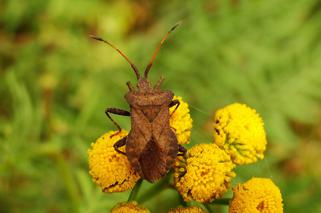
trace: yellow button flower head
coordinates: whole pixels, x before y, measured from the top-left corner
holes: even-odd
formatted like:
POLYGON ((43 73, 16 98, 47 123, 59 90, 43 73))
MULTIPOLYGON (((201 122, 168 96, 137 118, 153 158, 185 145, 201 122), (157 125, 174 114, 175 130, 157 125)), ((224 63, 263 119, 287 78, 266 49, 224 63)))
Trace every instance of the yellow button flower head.
MULTIPOLYGON (((178 96, 174 96, 173 100, 179 100, 180 104, 176 111, 171 115, 170 121, 170 125, 175 133, 177 137, 179 145, 180 144, 187 144, 190 142, 190 138, 192 125, 192 120, 189 112, 189 108, 187 103, 182 100, 182 98, 178 96)), ((170 114, 174 111, 176 106, 170 108, 170 114)))
POLYGON ((137 202, 123 202, 125 203, 120 203, 115 206, 111 211, 111 213, 150 213, 150 211, 148 209, 138 206, 137 202))
MULTIPOLYGON (((98 138, 96 142, 92 144, 90 149, 88 150, 89 166, 89 172, 92 177, 94 182, 100 186, 104 192, 120 192, 128 190, 132 188, 140 177, 138 175, 131 167, 129 162, 126 156, 116 152, 113 146, 116 142, 127 135, 126 131, 122 130, 120 134, 117 134, 111 138, 110 136, 117 132, 111 131, 106 133, 99 138, 98 138)), ((125 151, 125 147, 123 147, 119 150, 125 151)))
POLYGON ((189 206, 191 207, 180 207, 173 209, 172 208, 169 212, 168 210, 168 213, 205 213, 205 211, 198 207, 194 206, 189 206))
POLYGON ((243 104, 236 103, 227 106, 219 110, 215 113, 214 120, 214 142, 220 147, 230 154, 231 158, 234 163, 239 165, 243 164, 247 164, 255 162, 259 159, 263 159, 264 155, 263 154, 266 148, 267 141, 263 122, 260 116, 252 109, 243 104))
POLYGON ((182 196, 185 201, 195 200, 199 202, 208 202, 216 198, 219 198, 227 190, 231 180, 236 175, 232 170, 235 166, 226 152, 222 150, 215 144, 199 144, 189 149, 185 158, 180 156, 176 160, 174 168, 174 183, 176 188, 182 196))
POLYGON ((233 198, 230 204, 229 209, 229 213, 283 213, 283 207, 281 194, 279 189, 270 179, 264 178, 252 178, 252 179, 243 184, 240 184, 233 188, 233 198))

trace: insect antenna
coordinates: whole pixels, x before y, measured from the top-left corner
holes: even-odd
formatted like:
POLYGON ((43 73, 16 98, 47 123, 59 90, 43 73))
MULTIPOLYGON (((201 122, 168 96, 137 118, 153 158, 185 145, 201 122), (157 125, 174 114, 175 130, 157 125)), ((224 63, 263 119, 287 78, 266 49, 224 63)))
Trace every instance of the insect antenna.
POLYGON ((89 36, 94 39, 105 43, 110 46, 122 55, 125 59, 131 66, 134 71, 137 78, 138 79, 140 79, 140 75, 138 70, 134 64, 128 59, 126 55, 122 53, 119 49, 109 42, 99 37, 92 35, 89 36))
POLYGON ((149 72, 152 66, 153 62, 155 59, 158 52, 160 48, 171 32, 175 30, 181 23, 182 22, 179 22, 173 26, 166 34, 162 39, 160 43, 156 49, 149 64, 147 66, 144 72, 144 78, 147 79, 148 75, 149 72))

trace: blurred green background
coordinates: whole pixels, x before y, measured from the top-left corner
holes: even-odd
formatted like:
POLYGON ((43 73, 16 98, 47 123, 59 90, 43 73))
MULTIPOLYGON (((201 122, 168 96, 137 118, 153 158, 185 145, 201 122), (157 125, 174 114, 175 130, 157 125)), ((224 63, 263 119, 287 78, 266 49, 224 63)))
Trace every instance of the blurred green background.
MULTIPOLYGON (((83 1, 1 0, 0 5, 0 208, 0 212, 106 212, 118 202, 126 200, 129 193, 105 194, 92 182, 88 173, 87 150, 96 138, 114 127, 104 114, 105 107, 128 108, 123 96, 127 90, 126 81, 135 82, 135 76, 125 60, 112 49, 88 38, 90 34, 99 35, 111 41, 124 52, 141 70, 145 68, 155 48, 168 29, 180 19, 184 22, 169 38, 160 51, 150 74, 153 83, 162 75, 166 78, 163 88, 169 89, 189 103, 194 122, 191 145, 198 143, 211 143, 211 118, 216 109, 234 102, 243 102, 256 109, 264 119, 269 141, 265 159, 255 164, 239 167, 233 185, 255 176, 272 178, 283 192, 285 212, 321 212, 321 22, 321 0, 268 0, 191 1, 104 0, 83 1)), ((154 212, 162 212, 180 203, 174 190, 166 190, 143 204, 154 212)), ((129 119, 116 116, 116 120, 126 129, 130 128, 129 119)), ((215 207, 216 212, 227 212, 226 208, 215 207)), ((151 185, 144 183, 144 190, 151 185)))

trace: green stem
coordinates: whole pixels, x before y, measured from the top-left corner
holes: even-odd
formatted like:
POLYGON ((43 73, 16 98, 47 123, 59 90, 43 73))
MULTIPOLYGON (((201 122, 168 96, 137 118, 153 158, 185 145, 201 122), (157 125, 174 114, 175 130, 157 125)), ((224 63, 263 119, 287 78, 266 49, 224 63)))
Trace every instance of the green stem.
POLYGON ((217 199, 211 202, 210 204, 223 205, 229 205, 231 198, 223 198, 221 199, 217 199))
POLYGON ((168 187, 165 186, 167 186, 169 181, 169 176, 171 175, 168 175, 155 184, 141 196, 139 197, 138 202, 141 204, 145 202, 149 199, 150 199, 156 195, 164 189, 168 187))
POLYGON ((79 193, 75 180, 71 171, 73 171, 68 164, 64 158, 63 154, 61 153, 56 153, 55 155, 57 163, 57 169, 58 169, 63 180, 65 185, 65 188, 70 198, 71 202, 70 202, 72 206, 73 212, 77 212, 79 211, 78 207, 79 207, 80 200, 79 193))
POLYGON ((133 201, 135 201, 138 193, 143 181, 143 179, 140 179, 135 185, 130 194, 128 200, 128 202, 133 201))
POLYGON ((213 212, 211 204, 205 203, 202 204, 207 211, 208 213, 212 213, 213 212))
POLYGON ((178 193, 180 204, 185 207, 188 207, 188 203, 184 201, 183 197, 178 193))

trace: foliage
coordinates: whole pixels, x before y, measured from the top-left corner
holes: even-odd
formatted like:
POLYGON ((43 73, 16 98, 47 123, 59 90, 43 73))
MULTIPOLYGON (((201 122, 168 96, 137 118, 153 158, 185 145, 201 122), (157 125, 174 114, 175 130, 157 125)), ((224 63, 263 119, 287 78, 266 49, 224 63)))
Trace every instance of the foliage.
MULTIPOLYGON (((211 140, 211 128, 208 124, 215 109, 234 102, 242 102, 256 109, 265 122, 270 150, 265 160, 253 166, 244 166, 236 179, 247 180, 250 176, 272 176, 281 189, 285 204, 285 212, 321 212, 320 196, 321 186, 319 179, 321 172, 314 166, 320 163, 321 133, 320 99, 321 95, 321 4, 320 0, 279 1, 275 0, 185 1, 98 1, 46 1, 34 0, 30 1, 6 0, 0 6, 0 152, 0 212, 7 212, 77 212, 105 212, 118 202, 127 200, 128 193, 104 194, 92 183, 88 174, 87 153, 90 143, 107 130, 115 128, 104 116, 104 107, 111 106, 128 109, 123 97, 128 79, 135 83, 135 77, 126 62, 110 48, 89 39, 88 34, 98 34, 113 42, 141 69, 145 67, 162 35, 178 20, 183 20, 183 25, 172 34, 158 55, 151 73, 154 82, 161 75, 165 76, 164 88, 170 89, 190 103, 193 122, 192 144, 211 140)), ((177 206, 179 199, 169 188, 144 204, 155 213, 160 205, 167 209, 177 206)), ((117 118, 122 127, 129 130, 128 118, 117 118)), ((144 183, 142 188, 148 191, 150 184, 144 183)))

